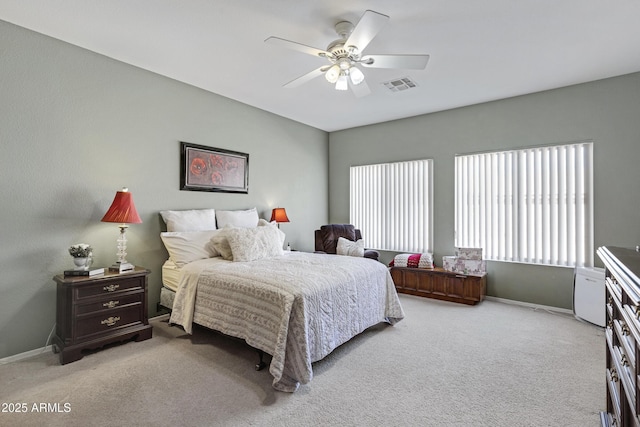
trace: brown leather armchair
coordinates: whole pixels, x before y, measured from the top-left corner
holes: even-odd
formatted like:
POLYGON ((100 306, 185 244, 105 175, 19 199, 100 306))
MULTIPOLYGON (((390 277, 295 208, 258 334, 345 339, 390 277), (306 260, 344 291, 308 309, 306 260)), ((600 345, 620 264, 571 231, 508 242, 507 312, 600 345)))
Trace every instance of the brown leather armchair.
MULTIPOLYGON (((336 254, 336 250, 339 236, 352 241, 356 241, 362 238, 361 231, 350 224, 330 224, 321 226, 319 230, 315 230, 315 249, 316 253, 336 254)), ((379 257, 379 252, 375 250, 365 250, 364 257, 370 258, 377 261, 379 257)))

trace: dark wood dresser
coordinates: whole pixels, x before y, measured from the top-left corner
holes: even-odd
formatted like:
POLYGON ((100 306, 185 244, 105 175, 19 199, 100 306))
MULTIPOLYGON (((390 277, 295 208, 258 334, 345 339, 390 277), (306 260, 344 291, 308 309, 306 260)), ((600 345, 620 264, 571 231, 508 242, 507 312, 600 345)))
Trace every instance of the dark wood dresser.
POLYGON ((108 272, 103 275, 91 277, 65 277, 61 275, 54 276, 54 280, 57 284, 56 326, 53 341, 53 351, 60 354, 60 363, 65 364, 81 359, 84 351, 100 348, 107 344, 132 339, 141 341, 152 337, 152 326, 148 324, 147 289, 149 270, 137 266, 133 271, 125 273, 116 273, 108 272))
POLYGON ((606 338, 606 412, 601 413, 601 425, 606 426, 640 426, 639 416, 640 410, 639 381, 640 333, 640 253, 631 249, 615 247, 600 247, 597 251, 605 266, 606 338))
POLYGON ((483 300, 486 294, 486 274, 478 275, 468 275, 452 272, 439 267, 428 269, 397 267, 391 267, 390 272, 398 292, 403 293, 472 305, 483 300))

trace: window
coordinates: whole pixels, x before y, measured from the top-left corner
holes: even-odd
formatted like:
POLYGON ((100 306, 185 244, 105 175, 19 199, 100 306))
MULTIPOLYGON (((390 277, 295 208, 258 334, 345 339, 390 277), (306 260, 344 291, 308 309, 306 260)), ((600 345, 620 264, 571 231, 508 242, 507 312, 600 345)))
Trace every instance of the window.
POLYGON ((382 250, 423 253, 432 251, 432 215, 433 201, 432 179, 433 159, 350 167, 350 222, 362 231, 363 238, 367 247, 382 250))
POLYGON ((562 266, 593 266, 593 143, 581 143, 488 153, 455 156, 455 245, 462 247, 482 247, 485 259, 562 266))

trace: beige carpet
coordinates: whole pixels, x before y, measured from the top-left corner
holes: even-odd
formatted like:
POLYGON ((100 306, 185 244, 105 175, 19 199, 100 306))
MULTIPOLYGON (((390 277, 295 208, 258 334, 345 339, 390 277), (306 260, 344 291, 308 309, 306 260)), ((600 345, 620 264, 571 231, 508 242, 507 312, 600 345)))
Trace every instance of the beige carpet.
POLYGON ((0 426, 440 426, 599 426, 598 412, 605 408, 604 330, 566 315, 489 301, 473 307, 401 295, 407 317, 394 327, 379 324, 354 339, 314 365, 314 379, 292 395, 273 390, 269 370, 255 371, 256 353, 241 342, 198 327, 190 337, 179 328, 167 326, 166 320, 153 320, 154 338, 143 342, 118 345, 87 355, 82 360, 60 367, 56 354, 46 353, 27 360, 0 366, 0 426), (26 404, 27 413, 7 413, 11 404, 26 404), (43 408, 50 412, 35 412, 43 408))

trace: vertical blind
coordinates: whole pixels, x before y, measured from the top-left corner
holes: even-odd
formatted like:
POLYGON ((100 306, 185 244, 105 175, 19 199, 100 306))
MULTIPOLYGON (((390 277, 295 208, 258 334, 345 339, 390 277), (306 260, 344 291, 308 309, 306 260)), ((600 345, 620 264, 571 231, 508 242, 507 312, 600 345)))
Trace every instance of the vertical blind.
POLYGON ((433 227, 432 212, 433 204, 432 187, 433 161, 429 159, 421 160, 350 167, 350 222, 362 231, 363 238, 367 247, 375 249, 405 252, 432 252, 432 231, 433 227))
POLYGON ((533 148, 511 151, 455 156, 455 245, 463 247, 482 247, 485 259, 563 266, 593 266, 593 143, 581 143, 533 148))

